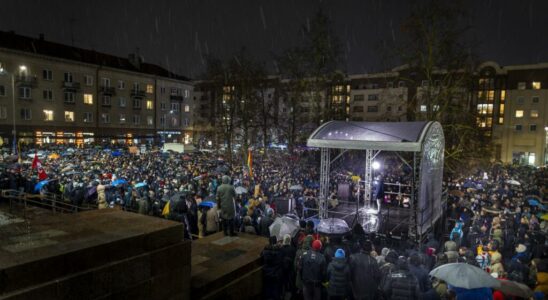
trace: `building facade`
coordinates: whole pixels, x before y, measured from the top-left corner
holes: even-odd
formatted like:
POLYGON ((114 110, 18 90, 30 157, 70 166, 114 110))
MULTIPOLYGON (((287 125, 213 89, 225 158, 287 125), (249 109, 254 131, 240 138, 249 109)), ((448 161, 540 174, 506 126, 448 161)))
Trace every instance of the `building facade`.
POLYGON ((117 57, 102 53, 49 42, 42 38, 36 39, 0 31, 0 135, 5 143, 13 144, 14 132, 18 142, 42 144, 57 143, 67 143, 80 145, 91 142, 152 143, 164 140, 169 136, 174 141, 192 143, 191 129, 193 106, 191 95, 193 84, 187 78, 169 72, 161 67, 146 63, 137 55, 131 55, 127 58, 117 57), (167 110, 169 116, 163 116, 167 110))

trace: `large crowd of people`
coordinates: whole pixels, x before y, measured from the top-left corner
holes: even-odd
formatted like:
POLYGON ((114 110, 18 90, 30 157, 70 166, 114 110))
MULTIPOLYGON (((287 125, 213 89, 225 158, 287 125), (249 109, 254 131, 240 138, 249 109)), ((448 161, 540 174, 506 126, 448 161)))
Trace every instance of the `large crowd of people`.
MULTIPOLYGON (((375 234, 325 235, 316 232, 314 222, 305 220, 304 208, 317 206, 318 184, 317 151, 301 151, 293 155, 280 151, 272 151, 267 155, 255 154, 251 173, 243 156, 229 164, 222 157, 212 152, 185 154, 148 150, 138 154, 122 149, 102 146, 81 149, 73 148, 43 149, 42 166, 48 181, 35 190, 40 180, 31 165, 33 152, 29 151, 25 160, 16 163, 7 153, 3 155, 5 169, 0 176, 0 188, 55 195, 77 208, 85 204, 97 205, 99 209, 114 207, 153 216, 168 218, 186 223, 188 238, 198 238, 222 231, 229 237, 240 233, 264 235, 271 242, 262 252, 264 299, 513 299, 511 295, 492 288, 463 289, 451 285, 438 278, 429 276, 430 271, 444 264, 460 262, 476 266, 497 279, 519 282, 537 293, 531 296, 541 299, 548 293, 548 251, 546 235, 548 230, 545 204, 548 173, 546 168, 495 165, 489 170, 478 171, 474 176, 449 178, 443 182, 447 193, 447 229, 445 235, 430 234, 418 244, 408 239, 395 243, 375 234), (288 210, 300 217, 300 231, 293 236, 271 237, 269 227, 280 214, 279 203, 294 203, 288 210)), ((383 173, 384 180, 400 183, 408 176, 404 167, 383 173)), ((358 169, 334 180, 335 184, 352 181, 352 173, 359 173, 358 169)), ((335 198, 336 184, 331 189, 335 198)))

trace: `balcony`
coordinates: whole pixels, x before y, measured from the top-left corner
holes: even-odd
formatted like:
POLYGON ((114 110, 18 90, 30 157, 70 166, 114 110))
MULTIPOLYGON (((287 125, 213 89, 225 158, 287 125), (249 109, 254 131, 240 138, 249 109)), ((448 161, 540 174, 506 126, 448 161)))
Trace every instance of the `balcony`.
POLYGON ((142 90, 132 89, 131 92, 131 97, 138 98, 144 98, 146 94, 144 90, 142 90))
POLYGON ((183 101, 184 99, 185 98, 181 95, 170 95, 170 100, 177 101, 183 101))
POLYGON ((66 90, 69 90, 76 91, 80 90, 80 83, 78 82, 71 82, 63 81, 62 84, 62 88, 66 90))
POLYGON ((22 75, 16 75, 15 78, 15 82, 16 82, 18 86, 24 86, 33 88, 37 86, 37 78, 36 76, 22 75))
POLYGON ((111 96, 115 95, 116 91, 115 87, 105 86, 101 86, 100 88, 100 92, 105 95, 109 95, 111 96))

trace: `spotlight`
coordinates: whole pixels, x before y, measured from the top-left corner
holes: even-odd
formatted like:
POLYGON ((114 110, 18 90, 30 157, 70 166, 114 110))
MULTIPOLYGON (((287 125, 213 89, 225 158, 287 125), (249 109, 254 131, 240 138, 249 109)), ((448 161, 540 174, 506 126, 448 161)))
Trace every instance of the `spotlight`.
POLYGON ((372 164, 372 168, 375 170, 378 170, 380 167, 380 163, 378 161, 374 161, 372 164))

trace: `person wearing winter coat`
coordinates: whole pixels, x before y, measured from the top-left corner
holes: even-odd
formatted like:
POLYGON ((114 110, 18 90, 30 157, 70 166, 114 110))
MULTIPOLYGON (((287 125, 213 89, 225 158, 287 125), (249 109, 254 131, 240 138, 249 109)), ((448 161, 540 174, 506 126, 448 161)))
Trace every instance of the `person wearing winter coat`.
POLYGON ((294 294, 295 289, 295 274, 293 266, 293 263, 295 259, 296 253, 296 248, 292 244, 292 240, 290 235, 286 234, 283 238, 281 250, 282 256, 282 268, 284 276, 283 275, 282 282, 283 288, 286 293, 294 294))
POLYGON ((382 288, 383 293, 386 299, 393 300, 418 300, 421 295, 419 283, 416 277, 409 271, 408 266, 406 259, 402 257, 403 258, 398 259, 397 270, 387 275, 387 277, 384 281, 382 288))
POLYGON ((295 288, 302 292, 303 287, 303 283, 301 277, 301 272, 300 267, 302 258, 305 252, 309 251, 311 248, 312 243, 314 239, 311 235, 307 235, 303 240, 301 247, 301 248, 296 251, 294 263, 294 268, 296 275, 295 288))
POLYGON ((498 252, 494 252, 492 256, 491 254, 491 263, 489 267, 489 270, 491 274, 495 273, 500 274, 504 274, 504 268, 502 264, 502 255, 498 252))
POLYGON ((221 215, 222 225, 225 236, 235 236, 235 221, 234 219, 236 214, 235 207, 235 202, 236 194, 234 186, 230 184, 230 177, 225 175, 222 178, 222 184, 218 187, 216 196, 218 208, 220 209, 221 215))
POLYGON ((103 209, 108 208, 108 204, 106 200, 105 187, 105 186, 101 184, 97 186, 97 194, 98 196, 97 201, 98 205, 98 209, 103 209))
POLYGON ((301 277, 303 284, 303 295, 305 300, 321 300, 321 286, 326 278, 326 263, 324 255, 321 252, 322 244, 320 240, 316 240, 312 242, 312 249, 304 252, 301 261, 299 268, 301 271, 301 277))
POLYGON ((270 208, 269 207, 266 211, 266 215, 261 218, 259 225, 259 234, 265 237, 269 237, 270 235, 269 227, 272 225, 273 221, 273 217, 274 211, 270 208))
POLYGON ((206 223, 205 227, 206 235, 209 235, 215 233, 219 231, 219 217, 218 210, 216 205, 213 206, 213 207, 207 210, 206 215, 206 223))
POLYGON ((264 299, 273 300, 273 299, 277 300, 281 299, 282 291, 282 282, 283 268, 282 270, 283 255, 280 248, 276 243, 276 237, 271 237, 270 244, 262 251, 261 255, 263 262, 263 282, 266 284, 263 284, 263 295, 264 299))
POLYGON ((349 266, 346 260, 345 253, 343 249, 340 248, 336 250, 335 255, 331 262, 329 264, 327 270, 327 275, 328 283, 327 292, 330 300, 337 299, 345 299, 349 292, 350 288, 350 283, 351 279, 349 266))
POLYGON ((414 254, 409 257, 408 269, 409 268, 409 273, 413 274, 418 281, 421 293, 425 293, 427 291, 431 288, 428 272, 422 267, 420 262, 420 258, 418 254, 414 254))
POLYGON ((355 300, 378 299, 377 290, 380 283, 380 271, 376 259, 370 256, 372 248, 370 241, 362 241, 360 252, 352 254, 349 258, 352 286, 352 292, 355 300))

